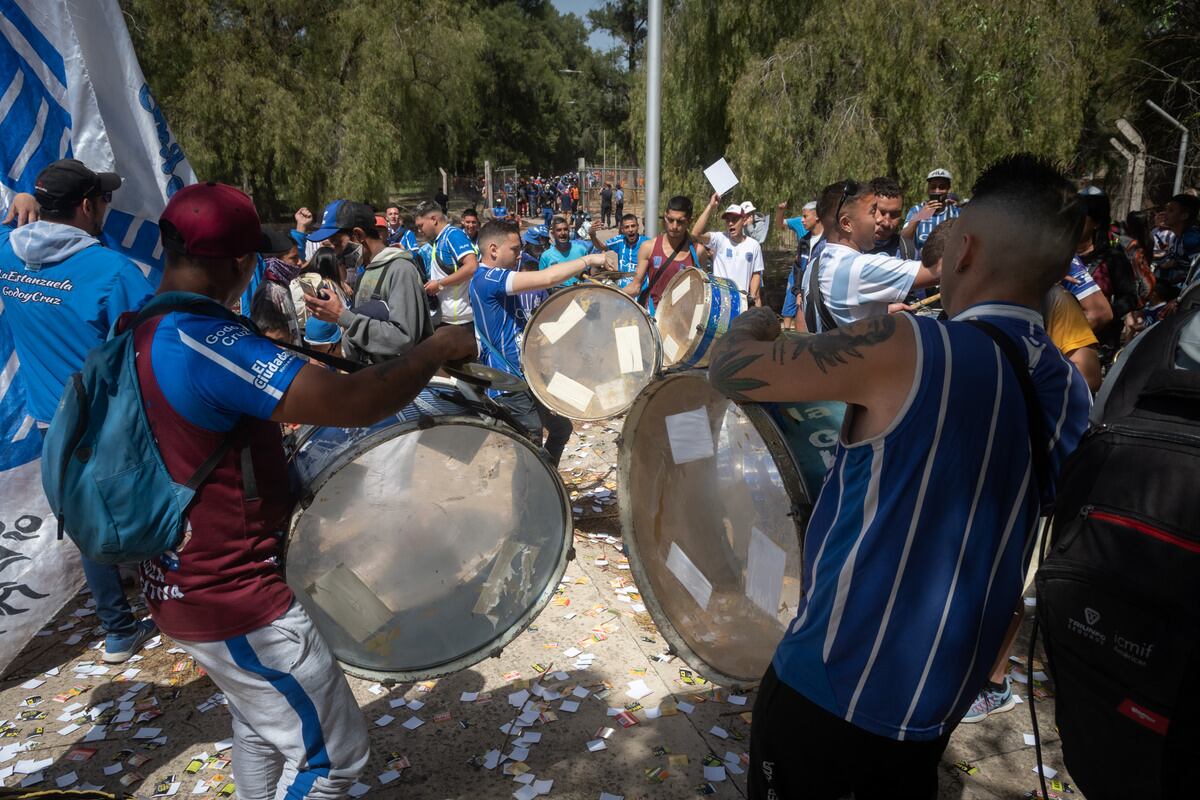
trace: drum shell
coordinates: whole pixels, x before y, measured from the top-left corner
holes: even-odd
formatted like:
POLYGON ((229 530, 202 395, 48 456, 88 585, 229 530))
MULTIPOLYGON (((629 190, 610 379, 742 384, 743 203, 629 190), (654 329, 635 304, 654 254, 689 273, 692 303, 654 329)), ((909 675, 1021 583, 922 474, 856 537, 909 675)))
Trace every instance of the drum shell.
POLYGON ((685 269, 676 274, 668 284, 662 295, 663 299, 672 298, 675 290, 686 282, 701 280, 706 290, 700 303, 702 327, 699 331, 694 323, 696 306, 692 306, 685 312, 681 305, 672 302, 662 303, 654 310, 664 351, 663 362, 664 368, 707 368, 710 359, 712 342, 729 331, 733 319, 745 311, 748 305, 748 297, 731 281, 696 269, 685 269), (687 329, 690 335, 686 342, 677 346, 676 359, 672 360, 670 343, 667 342, 667 327, 687 329))
MULTIPOLYGON (((670 510, 655 504, 668 501, 641 487, 666 479, 665 475, 646 474, 647 464, 663 450, 654 434, 650 438, 650 456, 639 454, 636 440, 643 427, 658 419, 655 398, 672 391, 673 383, 685 380, 707 381, 703 372, 691 371, 667 374, 647 387, 633 404, 627 416, 619 442, 618 491, 620 518, 632 573, 647 609, 670 647, 697 672, 715 683, 727 686, 743 685, 757 681, 769 663, 775 647, 787 628, 782 620, 775 639, 758 638, 759 651, 753 654, 741 653, 730 661, 743 662, 744 668, 736 671, 707 661, 677 626, 667 602, 657 596, 656 588, 664 585, 668 568, 662 547, 669 538, 670 510), (639 521, 652 520, 653 529, 639 531, 639 521), (753 666, 744 662, 757 658, 753 666)), ((798 590, 803 533, 824 479, 826 465, 831 462, 844 407, 840 402, 790 405, 750 404, 737 407, 760 437, 762 445, 773 463, 790 505, 772 513, 789 517, 775 528, 787 528, 794 540, 789 551, 789 572, 784 578, 798 590), (811 452, 796 454, 808 441, 811 452), (824 446, 818 448, 810 442, 814 438, 824 446)), ((713 519, 712 529, 697 535, 719 537, 724 533, 713 519)), ((752 498, 755 507, 762 505, 762 498, 752 498)), ((748 477, 747 487, 756 482, 748 477)))
MULTIPOLYGON (((505 423, 476 414, 462 405, 424 391, 417 402, 376 425, 362 429, 323 428, 309 432, 292 461, 292 476, 300 487, 300 500, 292 514, 283 553, 284 572, 299 601, 306 606, 345 671, 370 681, 407 682, 436 678, 462 670, 489 656, 494 656, 525 629, 552 598, 572 553, 573 522, 569 498, 560 478, 543 451, 505 423), (361 469, 360 458, 403 437, 432 435, 461 426, 472 436, 479 436, 483 447, 511 448, 515 465, 541 465, 531 479, 544 500, 552 497, 553 508, 544 512, 557 523, 563 536, 548 535, 541 545, 547 554, 539 572, 546 582, 528 600, 528 606, 503 629, 484 634, 477 646, 431 661, 367 665, 345 646, 346 632, 328 613, 317 607, 308 592, 314 579, 312 551, 318 544, 323 551, 325 537, 312 533, 311 524, 324 531, 322 517, 316 517, 305 530, 305 575, 288 574, 299 549, 296 538, 314 501, 321 501, 322 491, 347 468, 361 469), (344 435, 345 445, 331 447, 344 435)), ((431 539, 429 528, 404 528, 422 517, 421 499, 416 500, 409 515, 381 514, 380 525, 396 522, 395 550, 377 554, 379 559, 401 559, 431 539)), ((508 535, 484 542, 499 563, 510 545, 517 549, 524 543, 508 535)), ((455 589, 470 589, 486 569, 480 568, 466 582, 449 583, 445 596, 453 601, 455 589)), ((358 569, 369 554, 352 563, 344 555, 354 538, 338 540, 333 528, 331 549, 340 548, 347 563, 358 569)), ((473 541, 482 541, 490 531, 471 539, 464 529, 444 531, 443 538, 460 534, 466 540, 462 552, 470 556, 473 541)), ((394 614, 394 620, 419 606, 419 597, 394 614)), ((420 572, 414 577, 427 583, 434 579, 420 572)), ((448 505, 430 497, 428 504, 448 505)), ((324 566, 332 567, 336 558, 330 557, 324 566)), ((471 567, 464 561, 459 567, 465 572, 471 567)), ((505 464, 503 452, 495 462, 505 464)), ((538 535, 550 528, 539 526, 538 535)), ((443 596, 433 595, 439 605, 443 596)), ((412 446, 424 446, 419 439, 412 446)))
MULTIPOLYGON (((588 281, 556 292, 534 312, 526 326, 521 349, 522 368, 530 390, 541 403, 558 414, 577 421, 599 421, 625 414, 637 393, 662 370, 662 350, 657 328, 653 320, 641 306, 618 288, 588 281), (636 385, 636 390, 628 392, 628 400, 588 411, 596 402, 581 410, 564 401, 549 391, 546 375, 554 367, 547 367, 551 352, 563 362, 570 360, 571 351, 559 340, 545 343, 537 337, 545 328, 546 318, 553 314, 561 314, 571 304, 590 295, 595 299, 616 300, 614 308, 633 316, 639 326, 644 323, 645 339, 639 337, 642 367, 627 378, 636 385)), ((582 384, 598 396, 603 385, 609 381, 624 381, 623 373, 611 364, 603 364, 608 374, 599 377, 598 372, 609 350, 616 351, 612 338, 616 328, 602 323, 590 325, 597 334, 588 341, 584 352, 576 348, 574 359, 587 361, 591 371, 576 370, 582 384)), ((573 325, 572 329, 585 323, 586 317, 573 325)))

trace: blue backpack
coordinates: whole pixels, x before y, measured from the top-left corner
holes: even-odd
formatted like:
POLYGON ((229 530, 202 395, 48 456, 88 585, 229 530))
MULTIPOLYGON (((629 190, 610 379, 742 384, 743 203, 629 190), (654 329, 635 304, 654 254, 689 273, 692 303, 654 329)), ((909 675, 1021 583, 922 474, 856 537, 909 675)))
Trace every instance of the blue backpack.
POLYGON ((134 329, 142 322, 177 310, 237 321, 239 317, 210 299, 184 292, 169 292, 151 298, 123 332, 111 331, 108 340, 90 352, 81 371, 71 376, 45 438, 42 457, 42 485, 49 504, 59 521, 60 538, 64 530, 86 557, 103 564, 139 562, 153 558, 179 545, 186 531, 188 509, 198 489, 231 448, 238 425, 227 434, 220 445, 184 485, 174 481, 165 466, 144 409, 135 360, 134 329))

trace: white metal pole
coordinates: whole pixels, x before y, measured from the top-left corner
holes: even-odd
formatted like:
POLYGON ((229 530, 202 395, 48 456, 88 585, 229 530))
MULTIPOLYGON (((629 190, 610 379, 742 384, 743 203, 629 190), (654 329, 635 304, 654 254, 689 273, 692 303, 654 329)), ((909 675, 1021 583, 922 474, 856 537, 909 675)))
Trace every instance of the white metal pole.
POLYGON ((1147 99, 1144 103, 1183 133, 1182 134, 1173 187, 1172 195, 1178 195, 1182 189, 1182 182, 1189 136, 1188 128, 1152 101, 1147 99))
POLYGON ((647 62, 645 173, 645 232, 648 237, 655 237, 658 233, 661 127, 661 58, 662 0, 648 0, 647 62))
POLYGON ((1123 193, 1125 196, 1121 198, 1121 213, 1117 214, 1122 219, 1132 208, 1132 179, 1135 163, 1135 155, 1123 146, 1119 140, 1114 137, 1110 137, 1110 143, 1126 161, 1126 170, 1123 193))
POLYGON ((494 208, 492 186, 492 174, 490 160, 485 160, 485 198, 487 202, 487 207, 489 210, 494 208))

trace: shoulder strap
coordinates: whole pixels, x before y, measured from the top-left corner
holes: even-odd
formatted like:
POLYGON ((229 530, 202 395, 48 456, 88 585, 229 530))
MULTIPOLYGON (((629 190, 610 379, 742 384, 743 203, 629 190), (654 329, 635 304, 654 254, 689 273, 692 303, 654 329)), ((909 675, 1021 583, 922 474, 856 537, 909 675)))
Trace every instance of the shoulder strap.
POLYGON ((901 235, 900 240, 901 257, 906 260, 912 260, 916 257, 915 244, 910 240, 901 235))
POLYGON ((1026 407, 1033 469, 1038 493, 1038 503, 1040 512, 1043 516, 1048 515, 1050 508, 1045 502, 1051 487, 1051 469, 1048 449, 1049 441, 1036 391, 1025 360, 1014 341, 998 327, 989 322, 975 319, 966 322, 989 336, 1000 350, 1014 372, 1020 386, 1026 407))
POLYGON ((475 329, 480 341, 486 349, 493 355, 503 364, 507 371, 516 376, 521 376, 521 371, 512 364, 496 346, 492 344, 483 327, 476 325, 475 329))
POLYGON ((816 331, 816 317, 820 317, 822 333, 836 329, 838 325, 827 308, 819 287, 819 268, 823 250, 815 259, 810 256, 809 265, 809 287, 808 300, 805 312, 805 320, 811 331, 816 331))
MULTIPOLYGON (((655 289, 661 281, 668 267, 685 245, 691 246, 690 239, 690 235, 685 235, 683 240, 670 254, 656 271, 655 277, 650 283, 647 288, 639 297, 639 302, 643 301, 647 298, 651 297, 655 289)), ((692 249, 693 261, 695 261, 694 249, 692 249)))

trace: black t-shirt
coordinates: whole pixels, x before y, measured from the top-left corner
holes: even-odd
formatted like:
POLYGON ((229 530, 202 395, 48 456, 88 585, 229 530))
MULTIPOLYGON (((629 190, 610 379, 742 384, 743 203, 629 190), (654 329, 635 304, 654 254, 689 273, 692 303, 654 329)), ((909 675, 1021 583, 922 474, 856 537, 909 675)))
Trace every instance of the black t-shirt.
POLYGON ((612 191, 606 187, 600 193, 600 197, 602 205, 610 205, 612 198, 612 191))

